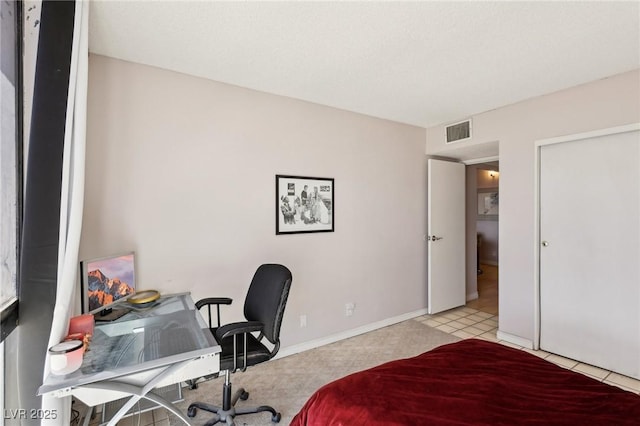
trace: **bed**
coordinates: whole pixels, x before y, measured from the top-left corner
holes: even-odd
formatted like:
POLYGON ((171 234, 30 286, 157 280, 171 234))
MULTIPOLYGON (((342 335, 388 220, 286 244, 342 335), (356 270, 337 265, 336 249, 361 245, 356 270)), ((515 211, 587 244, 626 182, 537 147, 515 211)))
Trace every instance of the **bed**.
POLYGON ((389 362, 373 368, 355 373, 327 384, 314 393, 293 419, 291 426, 366 425, 570 425, 640 425, 640 395, 617 388, 560 367, 526 352, 479 339, 468 339, 456 343, 444 345, 416 357, 389 362))

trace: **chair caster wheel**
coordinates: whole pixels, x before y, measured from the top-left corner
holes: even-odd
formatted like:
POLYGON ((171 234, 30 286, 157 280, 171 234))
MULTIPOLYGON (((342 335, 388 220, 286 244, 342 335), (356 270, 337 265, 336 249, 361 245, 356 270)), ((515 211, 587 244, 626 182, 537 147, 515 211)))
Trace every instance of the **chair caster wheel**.
POLYGON ((197 408, 192 406, 189 406, 187 412, 187 416, 191 418, 195 417, 197 410, 197 408))
POLYGON ((281 413, 276 413, 276 414, 272 416, 272 422, 277 423, 279 423, 281 419, 281 413))
POLYGON ((240 399, 243 400, 247 400, 249 397, 249 393, 245 391, 240 395, 240 399))

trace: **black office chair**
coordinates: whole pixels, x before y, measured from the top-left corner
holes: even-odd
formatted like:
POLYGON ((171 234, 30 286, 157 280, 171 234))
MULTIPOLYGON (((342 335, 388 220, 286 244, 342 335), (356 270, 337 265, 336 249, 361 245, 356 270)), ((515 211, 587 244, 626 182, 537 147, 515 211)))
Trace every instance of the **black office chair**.
POLYGON ((267 411, 271 413, 273 422, 279 422, 282 416, 272 406, 263 406, 247 408, 234 408, 238 399, 246 400, 249 395, 242 387, 232 396, 232 386, 229 375, 239 369, 244 372, 247 367, 269 360, 275 356, 280 347, 279 332, 293 276, 287 267, 276 264, 265 264, 258 268, 251 282, 244 304, 244 315, 247 321, 220 325, 220 305, 232 303, 230 298, 206 298, 195 303, 198 309, 206 307, 208 311, 209 328, 222 348, 220 359, 220 369, 225 375, 222 406, 216 406, 196 401, 188 407, 187 416, 194 417, 198 408, 218 415, 205 424, 212 425, 222 421, 233 426, 233 418, 238 415, 267 411), (213 326, 211 308, 214 304, 217 309, 217 326, 213 326), (265 345, 264 338, 271 343, 272 349, 265 345), (259 333, 257 337, 250 333, 259 333))

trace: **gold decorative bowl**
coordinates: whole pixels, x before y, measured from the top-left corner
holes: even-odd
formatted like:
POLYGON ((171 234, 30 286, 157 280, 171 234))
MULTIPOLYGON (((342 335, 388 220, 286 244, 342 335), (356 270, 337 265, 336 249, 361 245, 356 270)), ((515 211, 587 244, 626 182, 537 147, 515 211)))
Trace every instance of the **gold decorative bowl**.
POLYGON ((155 290, 144 290, 135 293, 135 294, 127 299, 127 302, 137 305, 141 305, 148 304, 155 301, 160 297, 160 293, 155 290))

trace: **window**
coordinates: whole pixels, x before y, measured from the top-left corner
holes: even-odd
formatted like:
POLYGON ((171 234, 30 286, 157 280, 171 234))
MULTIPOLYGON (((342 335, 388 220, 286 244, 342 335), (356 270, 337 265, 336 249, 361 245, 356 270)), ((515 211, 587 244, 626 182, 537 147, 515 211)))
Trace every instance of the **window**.
POLYGON ((17 297, 22 189, 22 62, 21 58, 22 30, 22 2, 4 2, 0 3, 0 132, 0 300, 0 309, 2 321, 2 340, 14 329, 17 319, 17 297))

